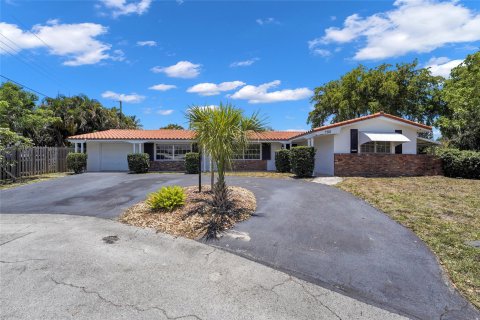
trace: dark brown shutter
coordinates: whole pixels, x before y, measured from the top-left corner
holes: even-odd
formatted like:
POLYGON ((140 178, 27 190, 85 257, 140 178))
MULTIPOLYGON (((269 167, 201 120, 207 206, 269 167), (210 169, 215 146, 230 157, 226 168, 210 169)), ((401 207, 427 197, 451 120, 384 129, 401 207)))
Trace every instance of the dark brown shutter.
POLYGON ((262 143, 262 160, 271 160, 271 144, 269 143, 262 143))
POLYGON ((350 144, 351 144, 350 153, 358 153, 358 129, 351 129, 350 131, 350 135, 351 139, 350 144))
POLYGON ((192 152, 197 152, 198 154, 199 150, 198 145, 197 143, 193 143, 192 146, 192 152))
MULTIPOLYGON (((402 154, 403 152, 402 144, 397 144, 399 145, 395 146, 395 154, 402 154)), ((396 133, 398 133, 402 134, 402 130, 395 130, 396 133)))
POLYGON ((154 143, 144 143, 144 152, 149 154, 149 157, 152 162, 154 159, 154 143))

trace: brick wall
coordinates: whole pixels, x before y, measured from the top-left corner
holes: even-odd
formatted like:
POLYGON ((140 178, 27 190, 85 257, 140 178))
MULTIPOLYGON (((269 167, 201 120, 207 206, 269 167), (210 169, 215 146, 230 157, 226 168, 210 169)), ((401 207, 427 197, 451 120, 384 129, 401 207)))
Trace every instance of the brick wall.
POLYGON ((441 159, 431 155, 401 154, 335 154, 334 159, 334 172, 335 176, 361 176, 380 177, 403 176, 417 176, 442 175, 442 166, 441 159))
POLYGON ((232 166, 233 171, 266 171, 267 169, 267 160, 234 160, 232 166))
POLYGON ((150 167, 149 171, 185 171, 185 162, 183 161, 150 161, 150 167))

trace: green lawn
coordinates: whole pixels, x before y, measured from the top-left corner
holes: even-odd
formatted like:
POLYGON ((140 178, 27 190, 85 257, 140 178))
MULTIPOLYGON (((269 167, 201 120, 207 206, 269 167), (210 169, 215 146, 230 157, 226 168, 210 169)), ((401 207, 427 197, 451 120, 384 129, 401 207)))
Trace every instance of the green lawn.
POLYGON ((457 179, 442 177, 403 177, 401 178, 347 178, 341 183, 337 187, 365 200, 373 206, 384 212, 398 222, 414 231, 422 240, 426 242, 439 259, 450 278, 459 291, 475 305, 480 308, 480 249, 469 246, 465 241, 480 240, 480 180, 457 179))
POLYGON ((9 180, 5 181, 0 181, 0 190, 8 189, 13 188, 24 185, 38 182, 48 180, 54 179, 66 176, 66 175, 70 175, 72 173, 51 173, 49 174, 38 175, 36 176, 25 177, 21 179, 17 179, 16 181, 9 180))

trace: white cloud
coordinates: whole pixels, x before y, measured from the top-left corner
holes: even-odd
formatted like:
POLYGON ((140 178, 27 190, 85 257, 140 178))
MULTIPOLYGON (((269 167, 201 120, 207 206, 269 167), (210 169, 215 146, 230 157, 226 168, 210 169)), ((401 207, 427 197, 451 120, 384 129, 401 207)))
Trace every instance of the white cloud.
POLYGON ((139 46, 147 46, 152 47, 157 46, 157 45, 156 41, 150 40, 146 40, 148 41, 138 41, 137 44, 139 46))
POLYGON ((104 98, 118 101, 121 100, 122 102, 131 103, 138 103, 142 102, 145 98, 145 96, 139 95, 134 93, 130 94, 121 94, 111 91, 105 91, 100 95, 104 98))
POLYGON ((451 69, 455 68, 456 67, 464 61, 460 59, 454 60, 450 60, 450 59, 446 57, 442 57, 436 58, 434 57, 429 60, 426 65, 427 68, 430 68, 431 73, 436 76, 441 76, 445 78, 449 78, 451 69))
POLYGON ((148 88, 152 90, 162 91, 166 91, 177 88, 175 85, 161 84, 157 84, 152 86, 148 88))
POLYGON ((267 17, 269 18, 262 18, 256 19, 256 23, 260 25, 275 24, 279 24, 279 21, 272 17, 267 17))
POLYGON ((156 111, 156 113, 162 115, 162 116, 166 116, 171 114, 175 111, 172 109, 160 109, 156 111))
POLYGON ((176 64, 168 67, 162 67, 156 66, 151 69, 152 72, 157 73, 165 73, 168 77, 181 78, 193 78, 197 77, 200 73, 200 69, 201 65, 199 64, 195 64, 191 62, 187 61, 180 61, 176 64))
POLYGON ((100 0, 104 7, 110 10, 113 17, 118 17, 122 15, 127 15, 134 14, 141 15, 147 12, 153 0, 128 1, 126 0, 100 0))
POLYGON ((331 55, 331 52, 329 50, 325 49, 316 48, 311 50, 312 54, 317 55, 323 57, 327 57, 331 55))
POLYGON ((230 67, 243 67, 250 66, 255 63, 255 62, 259 60, 259 58, 254 58, 250 59, 241 61, 237 61, 230 64, 230 67))
POLYGON ((287 101, 292 101, 304 99, 310 97, 313 93, 310 89, 306 88, 288 89, 281 90, 268 92, 269 89, 279 86, 282 82, 280 80, 276 80, 271 82, 262 84, 258 86, 249 85, 245 86, 238 91, 229 97, 235 99, 239 99, 248 100, 249 103, 269 103, 287 101))
POLYGON ((422 53, 429 52, 450 43, 462 43, 480 40, 480 14, 469 9, 454 0, 440 2, 433 0, 398 0, 394 3, 395 9, 375 14, 364 18, 357 14, 347 17, 343 24, 343 28, 331 27, 326 29, 323 37, 317 38, 309 42, 309 48, 313 50, 331 43, 347 43, 360 40, 366 40, 353 57, 357 60, 380 59, 399 56, 412 52, 422 53))
POLYGON ((176 1, 178 5, 181 5, 186 1, 182 0, 176 0, 176 1))
MULTIPOLYGON (((114 52, 114 56, 110 54, 111 45, 98 40, 95 38, 108 32, 108 28, 99 24, 91 23, 67 24, 61 24, 56 20, 50 20, 44 25, 36 25, 29 31, 20 29, 17 25, 0 22, 0 33, 7 38, 15 42, 16 46, 22 50, 27 49, 37 49, 42 48, 47 50, 49 54, 67 58, 62 64, 69 66, 76 66, 94 64, 107 59, 119 60, 119 56, 123 56, 123 52, 114 52)), ((6 50, 1 50, 0 54, 4 54, 6 50)))
POLYGON ((187 89, 187 92, 192 93, 197 93, 203 96, 211 96, 220 94, 221 92, 230 91, 245 85, 245 83, 241 81, 233 81, 229 82, 223 82, 219 84, 209 83, 200 83, 191 87, 187 89))

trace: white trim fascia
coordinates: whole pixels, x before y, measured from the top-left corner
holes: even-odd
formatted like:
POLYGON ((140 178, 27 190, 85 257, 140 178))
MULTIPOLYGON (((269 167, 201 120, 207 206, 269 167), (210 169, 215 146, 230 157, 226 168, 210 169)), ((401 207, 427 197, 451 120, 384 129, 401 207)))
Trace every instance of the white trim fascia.
POLYGON ((339 127, 331 128, 332 129, 327 129, 319 131, 315 131, 290 140, 291 143, 291 141, 302 140, 306 140, 317 137, 317 136, 332 135, 340 133, 342 126, 339 127))
POLYGON ((431 132, 432 130, 425 129, 418 126, 398 120, 394 119, 384 116, 379 116, 379 117, 368 119, 366 119, 359 121, 343 125, 338 127, 338 128, 342 128, 352 126, 365 121, 376 119, 380 119, 384 120, 388 122, 395 123, 400 125, 409 127, 414 128, 418 131, 423 132, 431 132))

